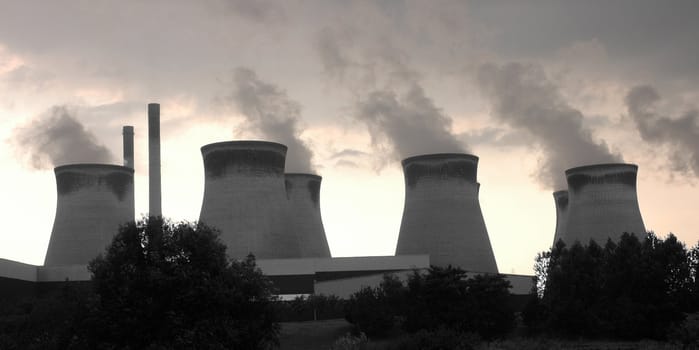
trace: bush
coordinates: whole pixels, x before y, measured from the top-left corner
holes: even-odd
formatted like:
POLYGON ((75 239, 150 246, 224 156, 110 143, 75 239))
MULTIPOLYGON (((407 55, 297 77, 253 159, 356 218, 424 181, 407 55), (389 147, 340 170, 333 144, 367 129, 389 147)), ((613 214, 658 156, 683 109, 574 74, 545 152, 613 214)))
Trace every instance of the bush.
POLYGON ((357 337, 350 334, 346 334, 346 335, 336 340, 331 347, 330 350, 361 350, 365 349, 368 343, 368 339, 364 333, 360 333, 357 337))
POLYGON ((684 349, 699 349, 699 313, 696 313, 687 315, 685 321, 669 331, 668 337, 671 342, 682 345, 684 349))
POLYGON ((497 275, 477 275, 468 279, 463 270, 449 266, 445 268, 432 266, 425 275, 415 271, 408 281, 408 287, 404 328, 411 333, 421 330, 435 330, 439 328, 448 328, 463 332, 471 332, 479 334, 483 338, 490 339, 508 334, 514 327, 515 315, 509 304, 509 282, 497 275))
POLYGON ((321 294, 317 295, 312 294, 308 296, 299 296, 292 300, 286 301, 278 301, 275 306, 275 312, 280 322, 293 322, 315 320, 322 320, 340 318, 344 317, 345 313, 344 309, 345 301, 334 295, 325 295, 321 294))
POLYGON ((451 329, 443 328, 439 328, 431 331, 425 330, 421 330, 413 334, 408 334, 403 336, 392 346, 387 346, 385 350, 472 350, 478 345, 480 341, 477 335, 470 333, 464 333, 451 329))
POLYGON ((0 307, 0 349, 80 349, 85 347, 78 335, 80 331, 77 327, 86 316, 95 296, 84 288, 66 282, 57 289, 36 297, 27 298, 17 303, 4 303, 0 307))
POLYGON ((382 288, 362 287, 359 291, 351 295, 345 306, 345 319, 357 327, 358 331, 363 332, 370 336, 379 336, 384 335, 393 328, 395 311, 391 307, 384 294, 382 288))

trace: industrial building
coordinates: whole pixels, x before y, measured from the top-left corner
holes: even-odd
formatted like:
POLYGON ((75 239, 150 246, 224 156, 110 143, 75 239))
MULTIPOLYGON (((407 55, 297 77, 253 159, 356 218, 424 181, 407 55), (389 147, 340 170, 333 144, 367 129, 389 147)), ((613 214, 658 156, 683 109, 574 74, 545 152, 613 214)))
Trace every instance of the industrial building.
MULTIPOLYGON (((266 141, 229 141, 209 144, 201 148, 205 176, 200 221, 218 229, 231 257, 242 258, 253 252, 261 269, 272 281, 280 294, 334 294, 344 298, 363 286, 378 285, 384 273, 394 273, 403 277, 415 270, 425 270, 431 265, 455 265, 472 273, 499 273, 478 200, 477 157, 465 154, 427 154, 408 158, 402 161, 405 181, 405 204, 395 256, 350 257, 332 258, 323 225, 320 204, 321 177, 314 174, 285 174, 286 145, 266 141)), ((124 150, 124 166, 105 164, 72 164, 55 168, 58 198, 55 221, 44 266, 36 266, 0 259, 0 297, 30 294, 64 281, 89 283, 90 277, 86 264, 105 249, 121 224, 134 220, 134 128, 126 125, 123 129, 124 150)), ((160 166, 160 105, 152 103, 147 106, 148 122, 149 216, 162 216, 160 166)), ((531 289, 531 276, 504 275, 513 284, 513 294, 528 294, 531 289)))
POLYGON ((405 202, 396 251, 397 256, 409 254, 430 254, 430 264, 440 266, 458 266, 467 271, 490 273, 499 273, 483 217, 478 197, 479 187, 477 180, 477 171, 478 157, 466 154, 444 153, 446 154, 430 154, 411 157, 402 161, 405 183, 405 202))
POLYGON ((608 239, 618 240, 624 232, 639 235, 645 235, 646 231, 639 207, 636 187, 638 166, 633 164, 614 163, 616 164, 600 164, 577 167, 569 169, 565 172, 568 185, 568 194, 569 198, 565 230, 560 237, 567 244, 571 244, 577 241, 586 244, 593 240, 602 245, 606 243, 608 239))

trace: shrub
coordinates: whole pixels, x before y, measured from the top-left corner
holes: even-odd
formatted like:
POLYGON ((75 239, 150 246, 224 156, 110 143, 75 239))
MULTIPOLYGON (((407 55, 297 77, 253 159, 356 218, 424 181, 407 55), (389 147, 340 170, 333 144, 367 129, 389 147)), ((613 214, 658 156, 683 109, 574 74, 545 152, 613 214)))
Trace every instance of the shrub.
POLYGON ((361 350, 365 349, 368 343, 368 339, 364 333, 360 333, 357 337, 350 334, 346 334, 345 336, 341 337, 334 342, 330 349, 331 350, 361 350))
POLYGON ((442 327, 431 331, 425 330, 421 330, 413 334, 407 334, 403 336, 392 346, 387 346, 385 350, 473 350, 480 341, 478 336, 472 333, 463 333, 455 330, 442 327))
POLYGON ((671 342, 681 344, 684 349, 699 349, 699 313, 696 313, 687 315, 685 321, 669 331, 668 337, 671 342))
POLYGON ((381 288, 363 287, 357 292, 351 295, 345 306, 345 315, 346 320, 356 326, 359 331, 365 333, 370 336, 384 335, 393 328, 394 322, 394 312, 387 301, 381 288))

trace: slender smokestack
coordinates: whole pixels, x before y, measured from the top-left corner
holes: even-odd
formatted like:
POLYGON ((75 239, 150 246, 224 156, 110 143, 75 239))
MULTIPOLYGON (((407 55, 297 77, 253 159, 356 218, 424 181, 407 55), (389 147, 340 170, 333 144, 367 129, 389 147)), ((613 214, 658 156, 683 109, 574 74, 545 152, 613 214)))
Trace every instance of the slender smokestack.
POLYGON ((156 103, 150 103, 148 106, 148 118, 149 140, 149 216, 162 216, 161 199, 161 174, 160 151, 160 105, 156 103))
POLYGON ((124 166, 134 169, 134 130, 133 126, 123 126, 123 148, 124 166))
POLYGON ((568 206, 569 198, 568 191, 564 190, 553 192, 556 210, 556 224, 553 245, 555 246, 559 239, 564 239, 567 222, 568 214, 568 206))
POLYGON ((395 255, 422 254, 429 254, 431 265, 442 266, 453 265, 472 272, 497 273, 498 270, 478 199, 480 183, 476 182, 478 157, 466 154, 430 154, 407 158, 402 161, 405 181, 405 205, 395 255))
POLYGON ((569 196, 569 204, 566 227, 563 238, 566 244, 570 245, 577 241, 583 244, 588 244, 591 239, 603 246, 609 238, 616 242, 624 232, 633 233, 642 238, 646 233, 638 203, 636 186, 638 166, 631 164, 598 164, 573 168, 566 170, 569 196))

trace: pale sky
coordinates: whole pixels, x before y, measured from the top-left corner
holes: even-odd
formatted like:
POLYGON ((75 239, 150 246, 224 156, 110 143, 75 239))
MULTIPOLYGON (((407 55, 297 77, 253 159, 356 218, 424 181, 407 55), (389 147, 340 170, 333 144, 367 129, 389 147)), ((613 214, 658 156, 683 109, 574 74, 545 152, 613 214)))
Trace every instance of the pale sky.
POLYGON ((403 181, 400 159, 416 154, 465 151, 480 157, 478 177, 482 209, 500 272, 531 274, 536 253, 550 247, 556 222, 552 192, 563 187, 565 168, 599 162, 620 161, 639 164, 638 197, 646 228, 662 235, 672 232, 689 245, 698 242, 699 176, 699 3, 695 1, 397 1, 264 1, 216 0, 197 2, 180 0, 126 1, 0 1, 0 162, 3 170, 0 185, 0 217, 5 225, 0 236, 0 258, 42 265, 54 218, 56 194, 53 166, 75 162, 107 162, 121 165, 121 125, 134 125, 136 137, 136 215, 147 211, 147 102, 161 103, 163 214, 176 220, 197 220, 201 206, 204 180, 200 147, 211 142, 242 139, 262 139, 289 144, 288 170, 313 171, 322 176, 321 209, 332 256, 393 255, 403 208, 403 181))

